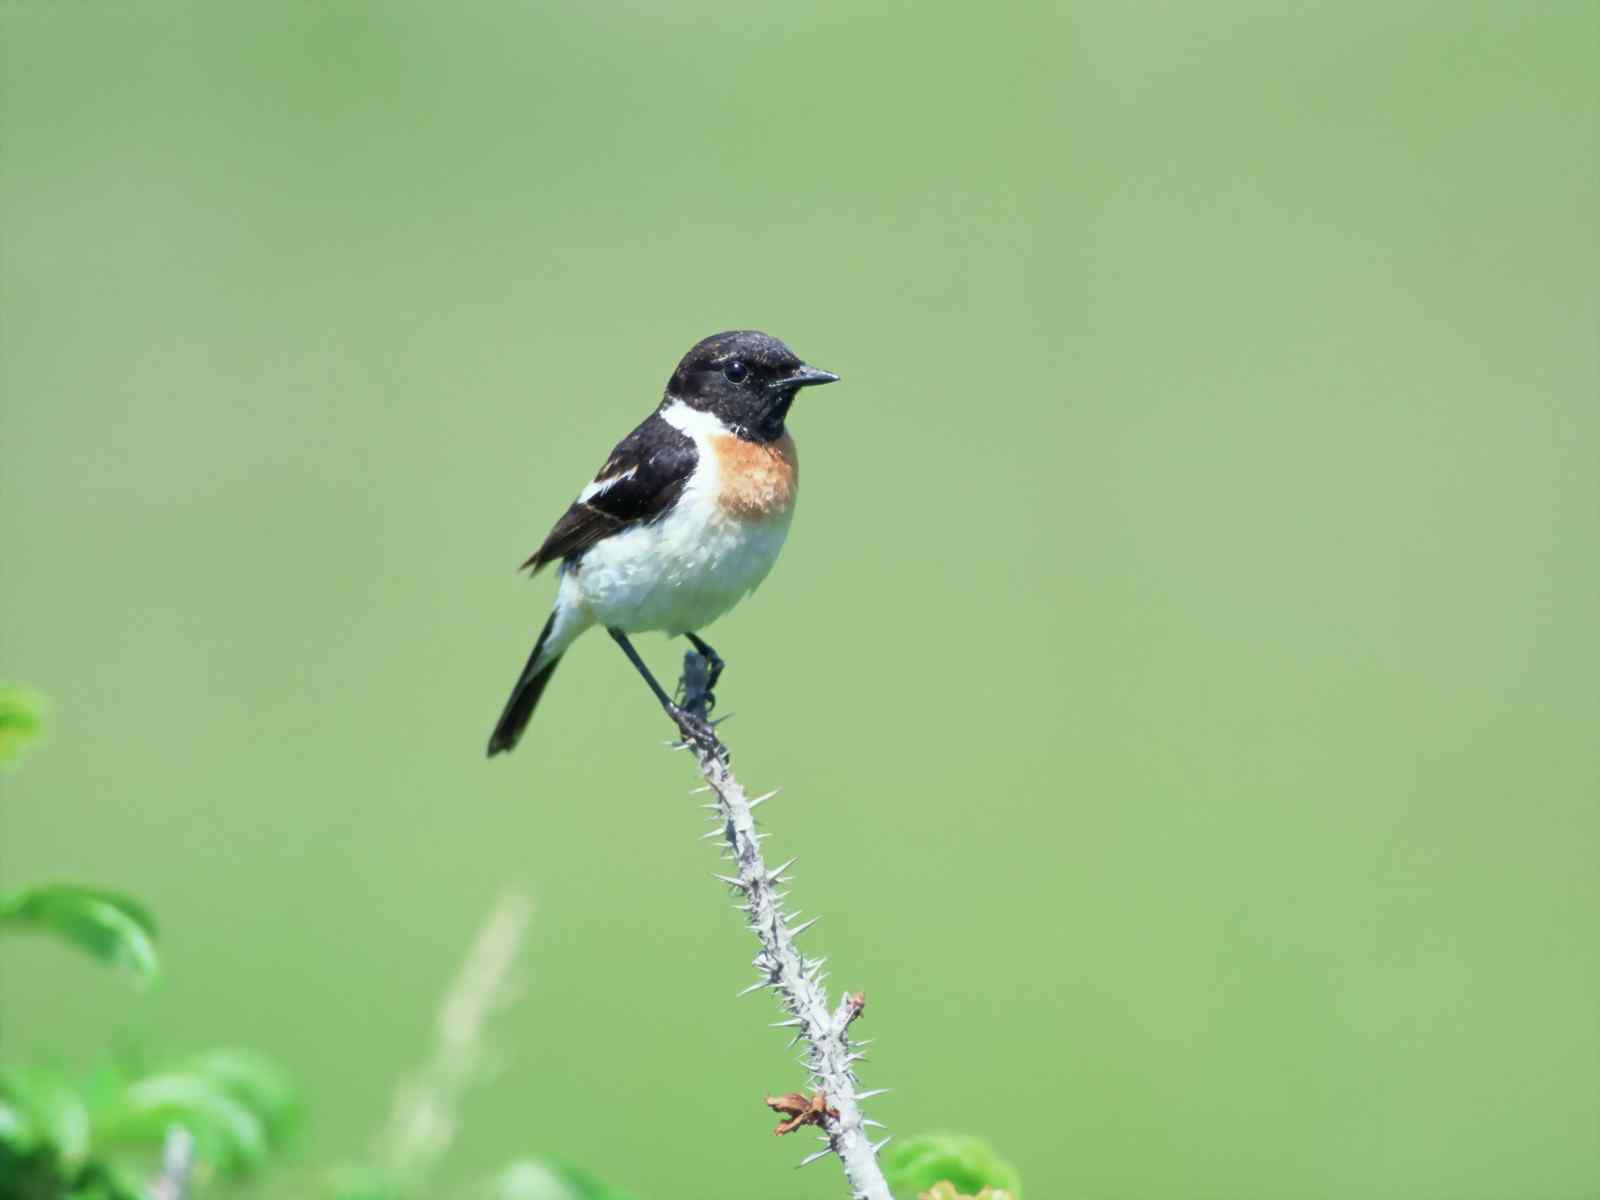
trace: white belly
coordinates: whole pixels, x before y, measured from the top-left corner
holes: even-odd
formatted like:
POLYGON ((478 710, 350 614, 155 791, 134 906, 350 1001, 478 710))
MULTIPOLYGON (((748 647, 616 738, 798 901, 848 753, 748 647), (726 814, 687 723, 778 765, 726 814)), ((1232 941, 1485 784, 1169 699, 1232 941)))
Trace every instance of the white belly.
POLYGON ((763 521, 739 520, 718 509, 703 488, 690 486, 668 516, 655 524, 637 526, 593 545, 569 573, 585 607, 599 623, 628 632, 663 631, 671 635, 698 630, 719 618, 762 582, 774 564, 788 532, 793 509, 763 521))

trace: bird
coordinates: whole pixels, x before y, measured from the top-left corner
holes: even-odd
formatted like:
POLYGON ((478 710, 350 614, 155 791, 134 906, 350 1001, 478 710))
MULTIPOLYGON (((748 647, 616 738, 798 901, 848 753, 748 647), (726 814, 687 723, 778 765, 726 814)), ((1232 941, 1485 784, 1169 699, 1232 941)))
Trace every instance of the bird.
POLYGON ((709 737, 709 721, 677 704, 650 672, 627 635, 652 631, 685 636, 708 664, 707 695, 715 686, 725 664, 698 632, 729 611, 764 580, 774 565, 791 526, 798 484, 798 459, 786 419, 800 390, 838 381, 839 375, 808 365, 778 338, 752 329, 717 333, 698 341, 678 363, 655 410, 616 446, 522 568, 535 573, 559 561, 559 580, 554 604, 488 741, 489 757, 515 748, 563 655, 581 634, 598 625, 608 632, 686 736, 709 737))

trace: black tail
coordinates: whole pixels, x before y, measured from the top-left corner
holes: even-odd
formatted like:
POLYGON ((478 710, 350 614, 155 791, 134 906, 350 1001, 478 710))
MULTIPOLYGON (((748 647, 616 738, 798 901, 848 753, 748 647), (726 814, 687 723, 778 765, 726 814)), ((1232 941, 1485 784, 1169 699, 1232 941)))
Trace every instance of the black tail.
POLYGON ((556 620, 553 612, 541 633, 522 673, 513 689, 488 743, 488 756, 513 749, 524 731, 543 692, 560 660, 559 654, 536 672, 535 667, 556 620))

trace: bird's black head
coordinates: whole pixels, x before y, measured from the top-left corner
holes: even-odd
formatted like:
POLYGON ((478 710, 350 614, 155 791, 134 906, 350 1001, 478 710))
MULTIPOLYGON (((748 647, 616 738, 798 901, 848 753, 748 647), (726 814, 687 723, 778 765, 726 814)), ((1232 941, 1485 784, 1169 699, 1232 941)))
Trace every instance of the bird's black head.
POLYGON ((835 382, 837 375, 808 366, 781 341, 758 331, 734 331, 715 334, 697 343, 681 361, 667 385, 667 403, 679 400, 691 407, 714 414, 731 428, 754 441, 771 441, 782 436, 788 411, 799 388, 835 382))

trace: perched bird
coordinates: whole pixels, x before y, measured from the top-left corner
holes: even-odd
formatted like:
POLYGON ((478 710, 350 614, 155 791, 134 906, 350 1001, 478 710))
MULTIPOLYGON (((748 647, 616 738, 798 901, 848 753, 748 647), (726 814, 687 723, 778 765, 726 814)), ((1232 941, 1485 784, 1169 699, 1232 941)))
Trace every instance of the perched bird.
POLYGON ((697 343, 679 363, 656 410, 619 443, 524 566, 535 572, 559 559, 560 579, 554 607, 488 741, 489 756, 514 748, 563 654, 578 636, 597 623, 607 630, 681 728, 707 733, 703 723, 676 704, 646 667, 626 635, 650 630, 685 635, 709 663, 713 688, 723 662, 696 632, 720 617, 759 585, 773 566, 790 526, 798 483, 796 447, 784 424, 799 389, 837 381, 837 375, 807 365, 782 342, 762 332, 736 331, 713 335, 697 343))

